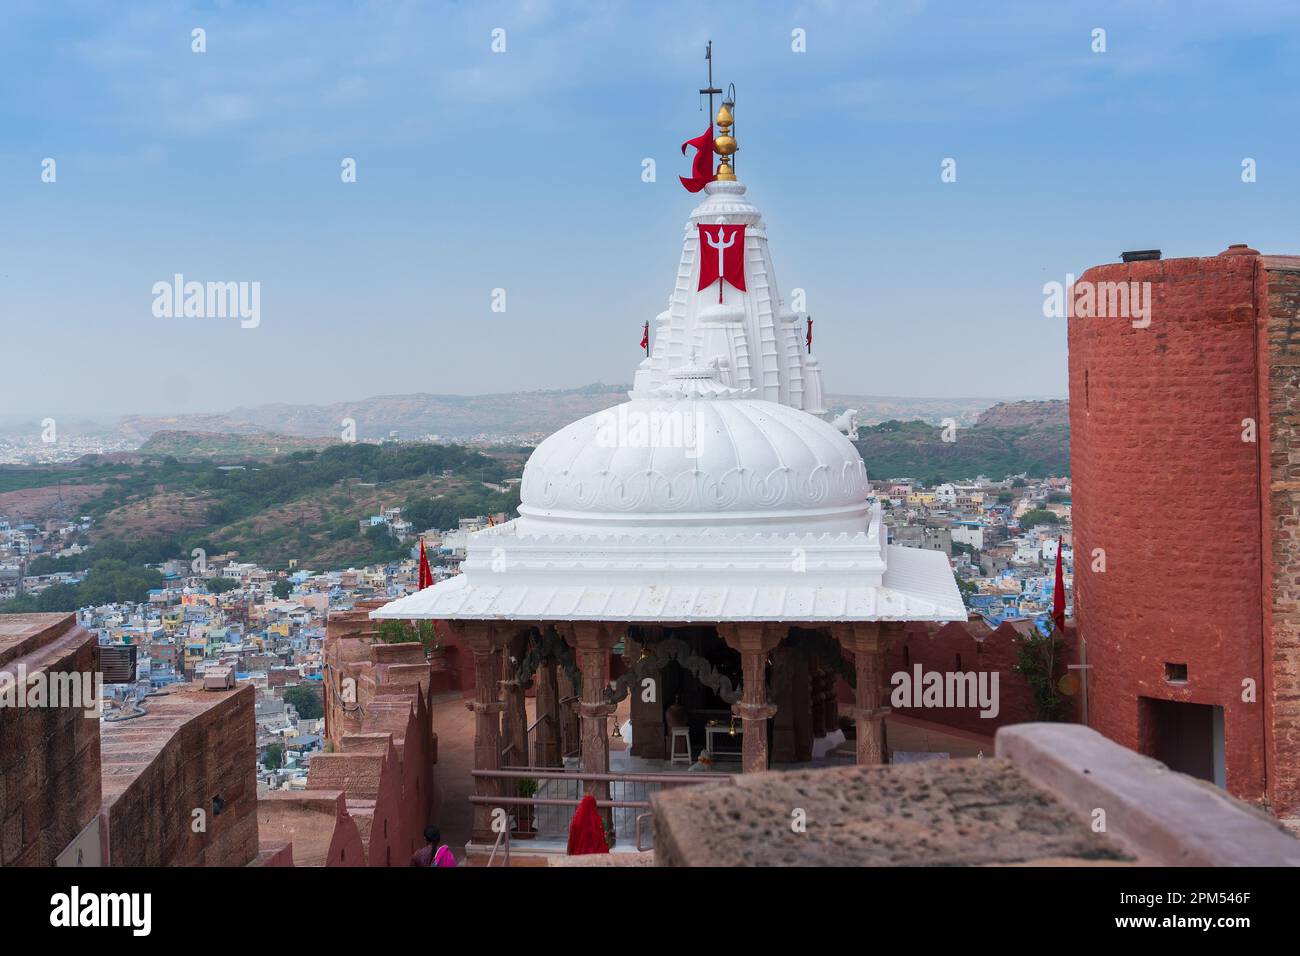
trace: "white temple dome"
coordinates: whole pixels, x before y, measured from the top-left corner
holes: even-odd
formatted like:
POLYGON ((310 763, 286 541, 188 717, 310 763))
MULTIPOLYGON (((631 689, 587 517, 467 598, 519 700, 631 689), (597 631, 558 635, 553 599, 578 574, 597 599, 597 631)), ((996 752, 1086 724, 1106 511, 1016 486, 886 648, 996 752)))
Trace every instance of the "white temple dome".
POLYGON ((687 364, 671 371, 668 382, 649 398, 639 398, 576 421, 545 439, 531 455, 522 476, 520 513, 523 533, 620 531, 671 526, 707 526, 725 532, 865 532, 869 520, 868 481, 861 457, 848 439, 830 424, 795 407, 749 397, 754 391, 726 386, 719 379, 717 369, 687 364))
POLYGON ((778 287, 762 216, 738 181, 712 181, 685 226, 680 262, 666 309, 655 318, 651 352, 638 364, 628 402, 573 422, 539 444, 523 470, 519 518, 469 534, 460 573, 374 611, 376 619, 604 621, 619 627, 630 623, 809 622, 965 619, 966 611, 944 553, 890 545, 880 502, 869 502, 866 469, 854 445, 829 422, 801 293, 787 305, 778 287), (722 246, 701 237, 712 226, 728 226, 732 244, 722 246), (713 256, 715 281, 700 286, 705 256, 713 256), (744 236, 728 265, 723 251, 739 241, 744 236))

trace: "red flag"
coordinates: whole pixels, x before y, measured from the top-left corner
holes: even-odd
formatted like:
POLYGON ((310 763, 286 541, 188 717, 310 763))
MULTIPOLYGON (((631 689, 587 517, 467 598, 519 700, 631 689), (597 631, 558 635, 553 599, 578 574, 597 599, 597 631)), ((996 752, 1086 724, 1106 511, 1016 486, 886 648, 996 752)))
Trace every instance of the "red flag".
POLYGON ((1066 602, 1063 574, 1062 551, 1061 542, 1062 538, 1058 536, 1058 550, 1056 558, 1054 594, 1053 599, 1053 610, 1052 615, 1058 630, 1064 633, 1066 602))
POLYGON ((646 350, 647 354, 649 354, 649 336, 648 332, 649 326, 648 321, 646 321, 643 330, 643 335, 640 342, 640 347, 646 350))
POLYGON ((738 290, 745 291, 744 262, 745 225, 710 224, 699 224, 700 278, 697 291, 705 289, 714 281, 719 281, 719 302, 723 301, 721 280, 725 279, 738 290))
POLYGON ((605 837, 603 824, 594 797, 590 794, 583 796, 570 827, 567 846, 567 855, 582 855, 609 852, 605 837))
POLYGON ((810 354, 813 340, 813 321, 810 315, 807 319, 806 345, 808 353, 810 354))
POLYGON ((715 179, 712 162, 713 148, 713 127, 711 123, 708 129, 698 137, 686 141, 682 146, 682 152, 685 156, 687 147, 692 146, 697 150, 692 165, 692 178, 679 177, 684 187, 692 193, 700 191, 709 182, 715 179))
POLYGON ((426 554, 424 535, 420 536, 420 549, 419 568, 418 589, 421 590, 432 585, 433 581, 430 565, 426 554))

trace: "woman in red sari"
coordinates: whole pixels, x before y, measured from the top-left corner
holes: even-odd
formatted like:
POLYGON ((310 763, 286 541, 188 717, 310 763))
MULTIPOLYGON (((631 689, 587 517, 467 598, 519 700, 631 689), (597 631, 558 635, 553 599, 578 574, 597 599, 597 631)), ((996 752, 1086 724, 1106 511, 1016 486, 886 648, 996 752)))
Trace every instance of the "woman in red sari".
POLYGON ((582 800, 576 812, 569 831, 567 850, 568 855, 580 855, 609 852, 605 837, 604 829, 594 796, 588 793, 582 800))

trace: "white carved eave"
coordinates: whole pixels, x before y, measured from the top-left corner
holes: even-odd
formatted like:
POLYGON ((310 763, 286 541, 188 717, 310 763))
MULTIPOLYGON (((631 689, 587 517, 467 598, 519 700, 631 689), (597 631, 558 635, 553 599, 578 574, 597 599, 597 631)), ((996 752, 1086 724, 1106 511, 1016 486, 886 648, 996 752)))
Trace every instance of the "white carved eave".
POLYGON ((470 535, 462 574, 386 605, 370 616, 382 619, 468 619, 603 620, 616 622, 918 620, 965 620, 965 611, 944 554, 883 544, 883 527, 877 507, 869 531, 857 534, 718 534, 709 530, 675 534, 521 534, 519 520, 470 535))

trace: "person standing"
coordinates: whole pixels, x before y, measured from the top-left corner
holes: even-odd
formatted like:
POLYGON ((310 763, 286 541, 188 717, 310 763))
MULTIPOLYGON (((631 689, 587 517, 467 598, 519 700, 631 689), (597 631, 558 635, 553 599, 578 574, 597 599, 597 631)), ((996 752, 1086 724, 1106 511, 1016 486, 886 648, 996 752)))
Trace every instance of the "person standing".
POLYGON ((440 839, 440 831, 438 827, 431 824, 425 828, 424 834, 426 841, 426 846, 417 851, 412 855, 409 865, 413 867, 453 867, 457 865, 454 855, 448 846, 444 845, 438 846, 440 839))

